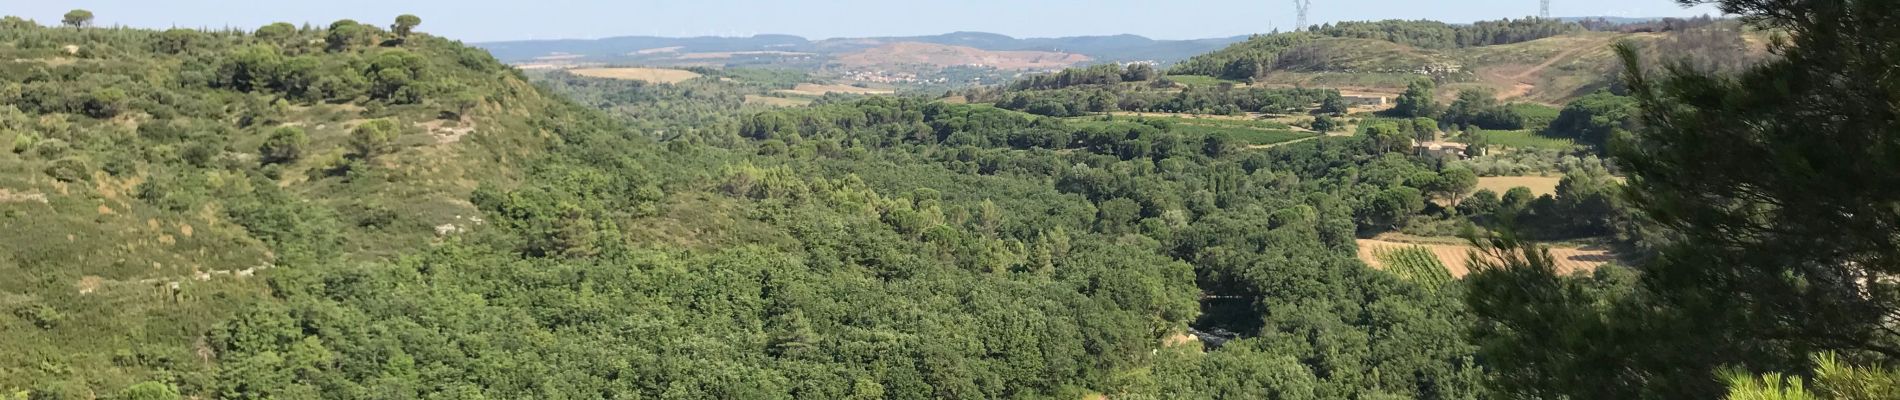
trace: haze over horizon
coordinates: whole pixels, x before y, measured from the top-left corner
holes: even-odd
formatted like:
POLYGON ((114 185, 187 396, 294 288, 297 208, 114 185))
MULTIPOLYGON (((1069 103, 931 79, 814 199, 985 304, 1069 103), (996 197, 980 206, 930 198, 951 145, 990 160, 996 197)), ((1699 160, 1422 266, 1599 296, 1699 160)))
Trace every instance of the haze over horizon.
MULTIPOLYGON (((253 28, 274 22, 325 24, 344 17, 381 25, 400 13, 417 14, 424 19, 422 31, 469 42, 551 39, 580 39, 625 36, 749 36, 759 34, 784 34, 818 38, 932 35, 960 31, 990 32, 1022 38, 1132 34, 1158 39, 1196 39, 1226 37, 1289 29, 1295 24, 1294 8, 1289 1, 1188 0, 1165 5, 1129 0, 1078 1, 1074 0, 1033 1, 977 0, 915 4, 868 0, 829 0, 815 3, 760 0, 709 0, 692 2, 575 0, 553 0, 531 4, 484 1, 423 0, 400 2, 357 0, 287 3, 234 0, 183 0, 160 2, 145 0, 64 0, 15 4, 0 10, 0 14, 24 17, 46 24, 56 23, 64 12, 80 7, 97 13, 96 25, 141 27, 253 28), (1209 9, 1231 10, 1213 14, 1209 9)), ((1313 23, 1391 19, 1428 19, 1456 23, 1536 15, 1536 0, 1475 0, 1437 4, 1400 0, 1339 0, 1314 3, 1310 18, 1313 23)), ((1551 7, 1554 16, 1681 17, 1720 13, 1710 6, 1684 8, 1669 0, 1603 0, 1587 2, 1556 0, 1551 7)))

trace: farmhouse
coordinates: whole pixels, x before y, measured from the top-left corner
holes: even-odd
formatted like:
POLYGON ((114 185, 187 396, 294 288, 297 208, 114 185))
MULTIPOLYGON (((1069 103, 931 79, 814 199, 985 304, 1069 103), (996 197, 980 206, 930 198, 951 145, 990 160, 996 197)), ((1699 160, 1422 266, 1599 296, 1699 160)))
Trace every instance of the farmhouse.
POLYGON ((1354 106, 1375 107, 1384 108, 1388 107, 1388 98, 1383 96, 1341 95, 1342 99, 1350 106, 1354 106))
POLYGON ((1437 155, 1443 157, 1455 157, 1459 159, 1463 159, 1468 157, 1468 145, 1463 143, 1439 141, 1430 141, 1422 142, 1414 141, 1414 151, 1415 155, 1437 155))

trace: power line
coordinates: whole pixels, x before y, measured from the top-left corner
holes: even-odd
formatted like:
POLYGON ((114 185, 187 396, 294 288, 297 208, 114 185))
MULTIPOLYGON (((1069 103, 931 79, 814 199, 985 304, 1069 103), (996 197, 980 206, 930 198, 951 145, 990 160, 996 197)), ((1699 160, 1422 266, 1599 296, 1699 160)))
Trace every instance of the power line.
POLYGON ((1550 6, 1551 0, 1541 0, 1540 18, 1545 19, 1550 19, 1551 17, 1550 6))
POLYGON ((1294 0, 1297 12, 1297 23, 1295 31, 1304 31, 1308 26, 1308 17, 1311 4, 1311 0, 1294 0))

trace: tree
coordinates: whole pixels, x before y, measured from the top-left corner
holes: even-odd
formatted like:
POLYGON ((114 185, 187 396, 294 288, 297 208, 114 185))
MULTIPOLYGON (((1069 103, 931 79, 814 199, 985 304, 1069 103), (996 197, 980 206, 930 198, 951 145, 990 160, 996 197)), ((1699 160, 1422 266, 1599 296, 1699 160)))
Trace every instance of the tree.
POLYGON ((1469 196, 1459 203, 1456 207, 1460 215, 1479 217, 1493 215, 1501 208, 1501 201, 1499 195, 1495 192, 1489 189, 1480 189, 1469 196))
MULTIPOLYGON (((1611 149, 1629 180, 1624 197, 1646 218, 1674 236, 1644 265, 1636 283, 1597 293, 1539 282, 1565 282, 1546 268, 1523 268, 1496 275, 1481 270, 1472 276, 1471 306, 1484 323, 1506 328, 1486 339, 1485 358, 1510 375, 1495 389, 1522 398, 1717 398, 1730 390, 1713 376, 1730 368, 1816 377, 1813 353, 1838 353, 1851 365, 1889 365, 1900 360, 1900 332, 1893 329, 1893 316, 1900 312, 1900 244, 1894 228, 1900 224, 1900 171, 1891 152, 1900 141, 1900 122, 1890 105, 1900 103, 1900 82, 1891 79, 1899 65, 1900 11, 1884 0, 1696 1, 1683 4, 1714 3, 1725 13, 1745 16, 1758 29, 1786 34, 1772 49, 1779 57, 1746 67, 1740 74, 1722 74, 1679 63, 1660 72, 1648 70, 1633 46, 1617 46, 1639 123, 1626 139, 1610 139, 1611 149)), ((1772 389, 1772 393, 1800 395, 1799 390, 1772 389)))
POLYGON ((389 151, 401 130, 396 123, 388 119, 379 119, 366 122, 360 125, 353 130, 350 137, 349 145, 354 155, 362 159, 372 159, 389 151))
POLYGON ((180 54, 185 52, 192 48, 202 35, 202 33, 196 30, 179 28, 174 28, 165 31, 159 35, 153 43, 154 49, 162 53, 175 54, 180 54))
POLYGON ((367 45, 374 40, 377 31, 374 27, 362 25, 356 21, 348 19, 343 19, 332 23, 329 27, 325 40, 329 51, 342 51, 354 47, 367 45))
POLYGON ((1546 135, 1573 138, 1580 142, 1606 148, 1613 138, 1635 129, 1638 113, 1636 99, 1623 96, 1619 96, 1607 91, 1600 91, 1578 99, 1566 105, 1545 131, 1546 135))
POLYGON ((1512 215, 1518 214, 1530 207, 1537 197, 1528 187, 1518 186, 1507 190, 1501 199, 1501 209, 1505 214, 1512 215))
POLYGON ((1159 74, 1156 69, 1152 64, 1142 63, 1137 63, 1127 67, 1126 71, 1123 75, 1122 81, 1133 82, 1140 82, 1152 80, 1159 74))
POLYGON ((1431 118, 1423 117, 1417 117, 1408 122, 1408 127, 1416 139, 1423 142, 1428 141, 1435 141, 1438 139, 1439 125, 1437 121, 1431 118))
POLYGON ((94 14, 90 11, 82 9, 75 9, 64 14, 62 21, 64 25, 75 28, 90 27, 94 18, 94 14))
POLYGON ((276 164, 293 162, 301 158, 309 141, 303 130, 298 127, 286 127, 276 128, 259 148, 260 155, 263 162, 267 164, 276 164))
POLYGON ((1360 215, 1360 227, 1374 231, 1381 231, 1395 228, 1404 221, 1406 217, 1417 213, 1424 209, 1424 200, 1419 190, 1409 187, 1402 186, 1385 190, 1373 196, 1360 215))
POLYGON ((1311 126, 1313 130, 1323 133, 1334 131, 1339 129, 1338 122, 1332 117, 1326 114, 1322 114, 1315 117, 1315 119, 1311 126))
POLYGON ((298 28, 290 23, 280 22, 276 22, 259 28, 253 34, 257 39, 282 46, 289 44, 288 40, 298 34, 298 28))
POLYGON ((395 33, 398 37, 406 39, 412 32, 415 27, 420 25, 423 21, 418 17, 411 14, 404 14, 397 17, 394 24, 391 27, 391 31, 395 33))
POLYGON ((470 112, 481 106, 484 100, 483 97, 473 92, 464 91, 456 94, 451 100, 450 104, 453 108, 454 115, 457 120, 466 119, 470 112))
POLYGON ((1445 111, 1441 119, 1445 122, 1456 126, 1468 128, 1473 127, 1497 130, 1514 130, 1522 128, 1523 118, 1514 111, 1498 102, 1494 95, 1488 92, 1472 89, 1461 90, 1456 100, 1445 111))
POLYGON ((119 393, 118 398, 130 400, 176 400, 182 398, 177 389, 171 385, 160 382, 150 381, 146 381, 128 387, 119 393))
POLYGON ((1725 12, 1748 15, 1764 28, 1789 32, 1788 43, 1775 49, 1780 56, 1732 77, 1680 66, 1657 76, 1643 70, 1635 48, 1620 46, 1631 93, 1639 106, 1641 127, 1625 145, 1613 145, 1621 165, 1629 172, 1632 203, 1650 218, 1684 236, 1649 267, 1645 286, 1655 287, 1663 304, 1724 335, 1706 344, 1704 363, 1684 366, 1705 372, 1716 362, 1738 362, 1758 369, 1783 369, 1806 364, 1804 351, 1831 350, 1888 363, 1900 361, 1900 331, 1892 330, 1892 317, 1900 308, 1900 297, 1881 294, 1900 290, 1900 283, 1887 278, 1900 273, 1900 236, 1893 235, 1900 222, 1900 173, 1889 150, 1900 137, 1900 122, 1890 105, 1900 103, 1900 83, 1890 79, 1899 67, 1900 11, 1885 2, 1834 0, 1779 2, 1727 0, 1715 3, 1725 12))
POLYGON ((1365 128, 1365 133, 1376 152, 1391 152, 1408 150, 1411 144, 1411 137, 1395 124, 1388 122, 1383 122, 1370 125, 1365 128))
POLYGON ((1453 202, 1454 206, 1463 200, 1465 194, 1475 188, 1478 182, 1478 178, 1472 170, 1463 166, 1453 166, 1442 170, 1433 189, 1436 195, 1453 202))
POLYGON ((1331 91, 1325 96, 1316 112, 1325 115, 1339 116, 1344 115, 1350 111, 1349 106, 1341 95, 1336 91, 1331 91))
POLYGON ((1417 80, 1408 85, 1408 89, 1396 99, 1394 108, 1391 110, 1392 116, 1405 118, 1428 117, 1435 116, 1438 112, 1434 92, 1435 87, 1434 83, 1428 80, 1417 80))

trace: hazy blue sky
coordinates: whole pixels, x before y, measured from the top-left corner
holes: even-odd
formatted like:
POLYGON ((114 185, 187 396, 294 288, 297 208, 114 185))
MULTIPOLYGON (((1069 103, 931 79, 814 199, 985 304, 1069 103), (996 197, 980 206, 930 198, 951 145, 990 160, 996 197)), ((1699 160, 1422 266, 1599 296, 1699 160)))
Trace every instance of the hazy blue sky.
MULTIPOLYGON (((945 0, 920 1, 853 0, 295 0, 0 0, 0 14, 23 16, 51 25, 73 7, 95 11, 97 24, 143 27, 257 27, 275 21, 326 23, 343 17, 384 24, 400 13, 415 13, 424 19, 423 31, 468 41, 602 37, 636 35, 682 36, 787 33, 815 38, 933 34, 957 31, 986 31, 1022 37, 1038 37, 1130 33, 1169 39, 1222 37, 1290 28, 1294 23, 1292 0, 945 0)), ((1312 22, 1404 18, 1460 22, 1532 15, 1537 12, 1537 0, 1314 0, 1312 22)), ((1684 9, 1669 0, 1553 0, 1554 16, 1619 16, 1640 17, 1689 16, 1715 12, 1709 7, 1684 9)))

